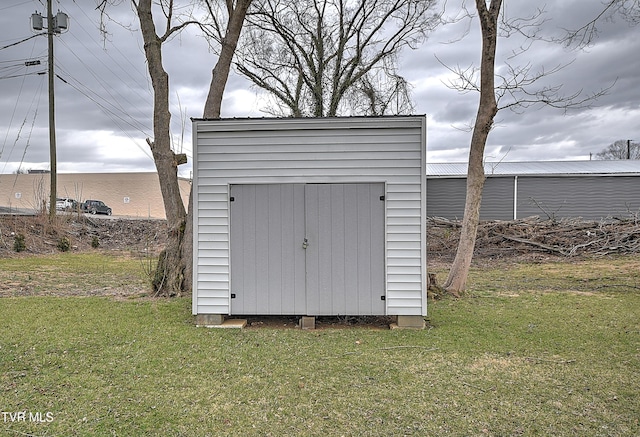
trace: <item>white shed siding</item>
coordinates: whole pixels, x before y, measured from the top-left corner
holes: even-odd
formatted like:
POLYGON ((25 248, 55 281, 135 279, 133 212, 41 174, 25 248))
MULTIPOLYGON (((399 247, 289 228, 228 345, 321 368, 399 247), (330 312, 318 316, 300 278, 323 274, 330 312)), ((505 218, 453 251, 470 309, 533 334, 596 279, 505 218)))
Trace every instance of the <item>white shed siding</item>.
POLYGON ((239 119, 194 121, 194 287, 193 314, 229 314, 230 284, 229 223, 229 184, 293 183, 329 183, 382 182, 386 184, 385 251, 386 277, 386 306, 388 315, 426 315, 426 253, 425 234, 426 198, 420 193, 425 193, 425 117, 410 117, 303 119, 239 119))

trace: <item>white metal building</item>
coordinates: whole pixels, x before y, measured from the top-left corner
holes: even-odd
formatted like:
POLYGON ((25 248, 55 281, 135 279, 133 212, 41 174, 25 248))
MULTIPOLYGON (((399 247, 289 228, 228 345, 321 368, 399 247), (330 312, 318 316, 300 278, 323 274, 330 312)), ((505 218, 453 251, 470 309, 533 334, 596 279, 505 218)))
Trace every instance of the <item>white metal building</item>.
POLYGON ((219 324, 228 315, 385 315, 398 316, 398 324, 421 324, 426 313, 426 251, 425 228, 426 206, 425 149, 426 120, 424 116, 381 117, 193 120, 194 144, 194 266, 193 309, 198 324, 219 324))
MULTIPOLYGON (((491 162, 485 162, 485 173, 487 177, 484 188, 480 216, 481 220, 510 220, 532 216, 539 216, 547 218, 581 218, 587 220, 599 220, 607 217, 628 218, 640 210, 640 191, 638 187, 640 180, 640 160, 587 160, 583 161, 491 162)), ((431 163, 427 165, 428 195, 427 215, 462 220, 466 193, 467 163, 431 163)))

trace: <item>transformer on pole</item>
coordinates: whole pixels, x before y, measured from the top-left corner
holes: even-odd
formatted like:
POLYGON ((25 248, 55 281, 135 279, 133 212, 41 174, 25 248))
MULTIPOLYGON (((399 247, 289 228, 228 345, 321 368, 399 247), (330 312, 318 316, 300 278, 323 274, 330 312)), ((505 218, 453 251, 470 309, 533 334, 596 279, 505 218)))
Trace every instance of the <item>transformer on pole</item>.
POLYGON ((37 12, 31 15, 31 24, 33 30, 40 31, 44 29, 44 19, 46 19, 46 25, 48 40, 48 77, 49 113, 50 164, 51 178, 50 186, 49 217, 51 222, 54 220, 56 212, 57 182, 57 169, 56 146, 55 123, 55 91, 54 86, 55 82, 54 67, 54 51, 53 36, 62 32, 68 30, 69 20, 68 15, 60 11, 54 16, 52 12, 52 0, 47 0, 47 16, 43 17, 40 13, 37 12))

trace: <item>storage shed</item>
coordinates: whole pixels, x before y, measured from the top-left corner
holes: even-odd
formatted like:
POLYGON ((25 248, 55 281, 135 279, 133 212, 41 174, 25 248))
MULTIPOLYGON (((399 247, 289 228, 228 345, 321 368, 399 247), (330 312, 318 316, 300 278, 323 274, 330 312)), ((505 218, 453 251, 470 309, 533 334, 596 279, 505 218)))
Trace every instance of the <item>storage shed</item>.
MULTIPOLYGON (((581 218, 587 220, 598 220, 608 217, 630 217, 631 213, 640 213, 640 160, 603 160, 577 161, 485 162, 486 179, 481 207, 480 218, 484 220, 512 220, 536 215, 545 218, 581 218)), ((466 193, 467 163, 431 163, 427 166, 428 196, 427 215, 462 220, 466 193)))
POLYGON ((423 326, 426 313, 426 201, 425 144, 426 120, 424 116, 398 116, 392 117, 219 119, 193 119, 194 154, 194 255, 193 312, 198 324, 213 325, 222 323, 225 316, 260 315, 379 315, 398 316, 398 325, 423 326))

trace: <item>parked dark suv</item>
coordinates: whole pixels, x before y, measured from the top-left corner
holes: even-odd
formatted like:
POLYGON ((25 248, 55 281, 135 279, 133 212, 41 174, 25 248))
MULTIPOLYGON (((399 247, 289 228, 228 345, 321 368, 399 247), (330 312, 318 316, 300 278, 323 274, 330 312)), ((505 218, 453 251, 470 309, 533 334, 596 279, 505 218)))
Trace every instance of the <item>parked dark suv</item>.
POLYGON ((103 202, 99 200, 86 200, 82 205, 82 211, 93 214, 102 214, 111 215, 113 211, 103 202))

